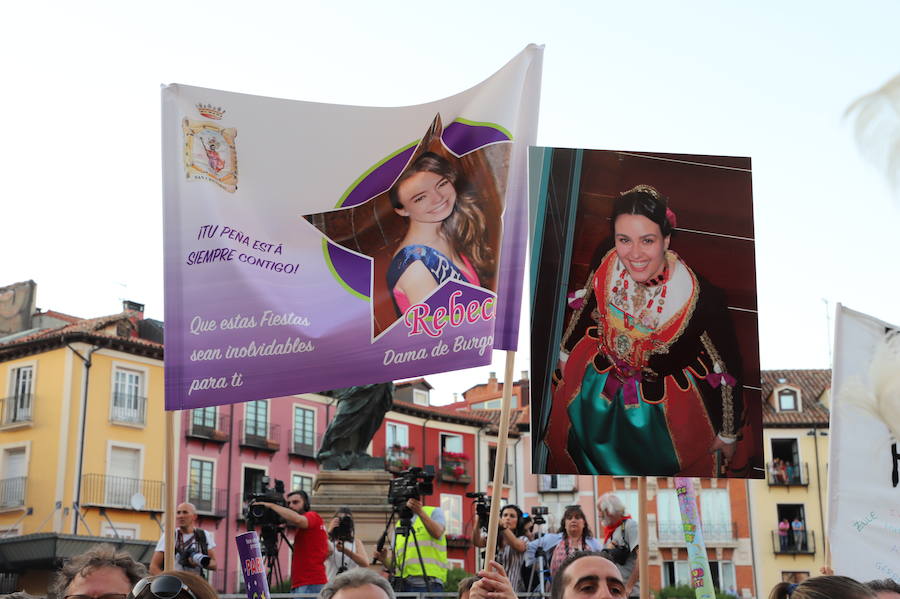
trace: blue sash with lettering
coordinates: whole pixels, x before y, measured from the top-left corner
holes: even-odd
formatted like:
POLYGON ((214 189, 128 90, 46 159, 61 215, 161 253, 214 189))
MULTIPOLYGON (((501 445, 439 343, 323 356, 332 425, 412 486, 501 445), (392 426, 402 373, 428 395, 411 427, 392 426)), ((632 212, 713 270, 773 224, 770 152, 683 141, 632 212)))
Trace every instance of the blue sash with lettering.
POLYGON ((393 258, 387 272, 387 282, 398 316, 403 315, 394 296, 394 288, 398 280, 409 266, 416 261, 421 261, 431 274, 438 285, 449 279, 467 280, 462 271, 454 264, 452 260, 442 253, 428 246, 416 244, 403 247, 393 258))

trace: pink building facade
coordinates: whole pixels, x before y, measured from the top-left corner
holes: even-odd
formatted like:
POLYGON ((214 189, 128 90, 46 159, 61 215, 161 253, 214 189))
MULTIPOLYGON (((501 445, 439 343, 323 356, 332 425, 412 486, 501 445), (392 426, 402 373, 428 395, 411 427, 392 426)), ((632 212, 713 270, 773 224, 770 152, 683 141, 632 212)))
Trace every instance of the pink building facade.
MULTIPOLYGON (((217 545, 218 570, 212 574, 211 581, 219 592, 236 593, 242 584, 233 537, 246 531, 243 512, 246 494, 263 491, 263 477, 269 477, 271 486, 277 480, 284 481, 285 491, 302 488, 311 494, 318 467, 314 456, 334 408, 331 399, 316 395, 302 395, 185 411, 181 413, 180 434, 178 502, 187 501, 197 506, 200 527, 214 533, 217 545)), ((290 576, 290 550, 284 546, 279 552, 281 569, 286 579, 290 576)))
MULTIPOLYGON (((261 491, 262 477, 284 481, 285 491, 304 489, 312 495, 319 464, 314 460, 323 434, 336 408, 333 398, 313 394, 186 411, 180 414, 179 483, 177 501, 189 501, 197 507, 200 527, 215 534, 219 568, 210 578, 218 592, 239 593, 242 584, 233 537, 246 531, 243 515, 246 493, 261 491)), ((371 455, 384 458, 386 470, 396 472, 411 466, 435 467, 434 493, 425 499, 424 504, 441 507, 445 513, 450 565, 472 572, 476 570, 475 552, 470 543, 474 512, 473 501, 466 493, 487 490, 496 454, 496 418, 482 412, 461 413, 452 408, 429 406, 429 384, 422 379, 397 384, 393 409, 387 413, 368 450, 371 455)), ((504 502, 515 499, 517 475, 513 460, 508 458, 503 489, 504 502)), ((284 546, 279 552, 281 570, 286 580, 290 573, 290 550, 284 546)))

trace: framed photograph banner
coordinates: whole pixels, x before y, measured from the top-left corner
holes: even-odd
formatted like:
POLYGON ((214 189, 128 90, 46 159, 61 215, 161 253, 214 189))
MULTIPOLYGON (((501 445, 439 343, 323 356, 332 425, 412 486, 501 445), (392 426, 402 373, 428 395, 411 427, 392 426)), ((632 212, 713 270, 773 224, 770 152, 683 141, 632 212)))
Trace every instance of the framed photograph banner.
POLYGON ((751 174, 750 158, 534 147, 530 154, 533 225, 531 277, 534 460, 536 472, 604 475, 762 478, 763 473, 760 384, 751 174))

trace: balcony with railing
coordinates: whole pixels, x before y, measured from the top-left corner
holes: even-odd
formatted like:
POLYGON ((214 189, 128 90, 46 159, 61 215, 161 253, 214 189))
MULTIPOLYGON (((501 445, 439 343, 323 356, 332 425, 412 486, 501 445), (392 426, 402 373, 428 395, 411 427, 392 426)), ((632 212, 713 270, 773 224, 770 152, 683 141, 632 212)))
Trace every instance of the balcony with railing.
POLYGON ((298 429, 294 428, 287 431, 286 440, 290 455, 297 457, 314 459, 319 448, 320 450, 323 434, 318 434, 314 435, 307 430, 298 429))
POLYGON ((12 428, 31 425, 33 422, 32 406, 33 407, 33 394, 20 394, 15 396, 0 399, 0 427, 5 428, 12 428))
POLYGON ((780 535, 778 529, 771 532, 773 552, 777 554, 811 555, 816 553, 814 531, 787 531, 787 535, 780 535))
POLYGON ((387 449, 385 456, 385 469, 391 472, 399 472, 408 468, 412 465, 414 454, 414 448, 409 446, 393 445, 387 449))
POLYGON ((195 506, 198 515, 219 518, 227 516, 227 508, 228 494, 226 489, 205 488, 188 485, 181 487, 179 495, 182 501, 190 503, 195 506))
POLYGON ((25 498, 27 477, 12 477, 10 478, 0 479, 0 510, 11 509, 25 506, 25 498))
POLYGON ((438 475, 441 481, 452 483, 468 484, 472 479, 468 471, 469 456, 463 453, 452 452, 444 451, 441 455, 441 466, 438 475))
POLYGON ((543 474, 538 476, 538 491, 542 493, 572 493, 577 491, 576 476, 567 474, 543 474))
POLYGON ((164 483, 160 481, 149 480, 99 474, 86 474, 82 477, 81 500, 81 506, 91 506, 135 509, 134 505, 141 505, 140 509, 144 511, 160 512, 163 508, 164 498, 164 483))
MULTIPOLYGON (((705 543, 711 545, 729 545, 736 544, 735 534, 736 522, 707 522, 701 524, 702 535, 705 543)), ((657 522, 658 543, 662 546, 683 546, 689 542, 685 537, 686 528, 682 522, 657 522)), ((690 528, 686 531, 690 534, 690 528)))
POLYGON ((798 464, 797 466, 782 468, 777 467, 773 462, 767 463, 767 480, 769 486, 787 487, 794 486, 808 486, 808 467, 807 463, 798 464))
POLYGON ((277 424, 271 424, 267 426, 258 422, 246 420, 239 421, 239 427, 241 431, 241 438, 240 445, 245 448, 249 448, 271 452, 275 452, 279 450, 281 445, 279 439, 281 426, 277 424))
POLYGON ((146 422, 146 410, 147 398, 129 394, 117 393, 113 393, 110 414, 110 422, 118 424, 123 424, 135 426, 143 426, 146 422))
POLYGON ((205 413, 201 410, 186 410, 183 415, 183 425, 185 433, 187 437, 201 440, 222 443, 229 441, 230 437, 230 416, 226 414, 220 415, 213 415, 205 413))

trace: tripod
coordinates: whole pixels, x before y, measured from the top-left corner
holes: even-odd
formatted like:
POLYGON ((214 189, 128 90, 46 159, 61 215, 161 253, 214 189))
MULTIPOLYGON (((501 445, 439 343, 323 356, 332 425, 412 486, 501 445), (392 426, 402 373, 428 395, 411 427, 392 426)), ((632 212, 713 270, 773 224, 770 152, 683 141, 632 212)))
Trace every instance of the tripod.
POLYGON ((390 571, 389 578, 391 584, 395 591, 402 592, 403 572, 405 568, 407 551, 410 535, 412 538, 422 575, 426 585, 426 592, 432 592, 431 578, 426 573, 424 562, 418 542, 417 537, 412 529, 412 521, 413 515, 412 510, 404 504, 399 507, 395 506, 393 511, 387 522, 385 529, 378 543, 378 548, 380 552, 395 516, 398 522, 395 531, 392 549, 394 560, 393 566, 390 571), (404 537, 402 561, 398 555, 397 548, 400 536, 404 537))
MULTIPOLYGON (((535 574, 537 574, 541 596, 546 595, 545 566, 545 561, 546 555, 543 548, 538 547, 535 554, 535 558, 529 578, 527 589, 530 593, 534 590, 535 574)), ((545 522, 542 518, 536 516, 534 520, 536 532, 535 540, 538 540, 545 535, 539 529, 545 522)))
POLYGON ((261 552, 265 559, 267 575, 267 580, 270 590, 275 586, 279 586, 283 584, 283 577, 279 560, 280 543, 283 541, 293 550, 293 546, 287 538, 283 527, 278 527, 264 526, 260 528, 261 552))

